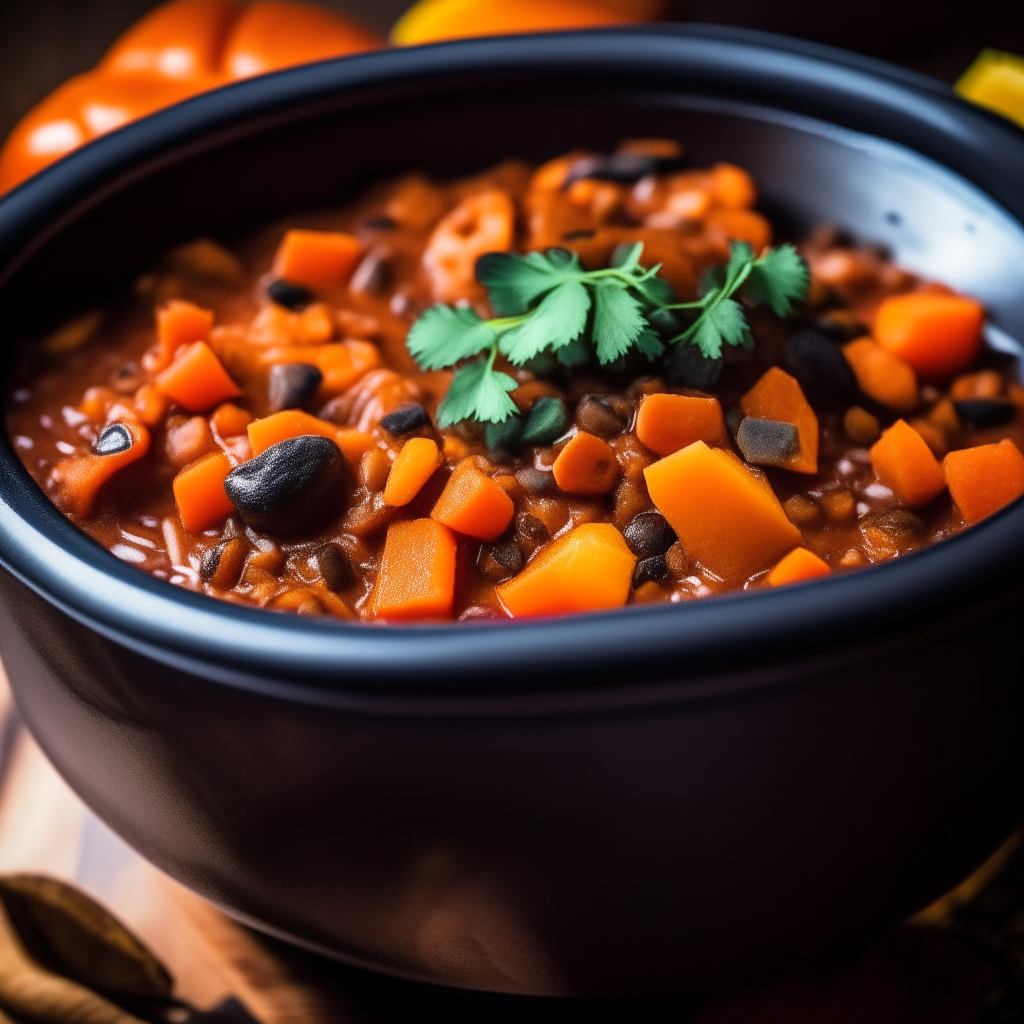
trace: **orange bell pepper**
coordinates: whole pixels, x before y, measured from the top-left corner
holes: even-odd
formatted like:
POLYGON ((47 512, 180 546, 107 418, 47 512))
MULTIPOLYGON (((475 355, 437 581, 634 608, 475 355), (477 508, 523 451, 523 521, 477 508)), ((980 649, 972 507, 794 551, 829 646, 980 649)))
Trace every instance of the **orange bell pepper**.
POLYGON ((63 156, 99 136, 132 121, 230 81, 308 62, 356 53, 383 46, 384 41, 334 13, 314 5, 266 0, 245 5, 225 0, 173 0, 148 13, 119 38, 95 68, 63 84, 26 115, 10 135, 0 155, 0 192, 9 190, 63 156))

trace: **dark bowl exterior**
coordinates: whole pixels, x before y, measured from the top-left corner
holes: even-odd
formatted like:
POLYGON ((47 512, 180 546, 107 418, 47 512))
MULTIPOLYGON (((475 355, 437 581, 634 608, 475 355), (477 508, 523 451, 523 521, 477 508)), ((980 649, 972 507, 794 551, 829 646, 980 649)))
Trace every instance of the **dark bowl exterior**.
MULTIPOLYGON (((0 448, 0 644, 23 715, 56 766, 94 810, 151 861, 245 921, 355 963, 436 982, 501 992, 584 995, 707 990, 862 936, 927 903, 978 863, 1019 820, 1024 710, 1019 674, 1006 669, 1023 604, 1024 510, 1018 503, 970 532, 885 567, 786 590, 547 622, 391 630, 313 622, 220 604, 138 574, 73 529, 34 486, 5 439, 0 448)), ((232 87, 148 119, 90 146, 0 201, 0 299, 9 342, 119 287, 166 246, 204 232, 229 236, 288 210, 337 202, 367 177, 400 167, 469 170, 509 155, 546 156, 574 146, 608 146, 624 135, 678 134, 697 159, 738 159, 760 176, 766 209, 795 232, 829 218, 890 246, 901 260, 982 296, 1005 334, 1024 338, 1024 181, 1024 136, 927 81, 866 60, 772 37, 700 28, 477 41, 329 62, 232 87)))

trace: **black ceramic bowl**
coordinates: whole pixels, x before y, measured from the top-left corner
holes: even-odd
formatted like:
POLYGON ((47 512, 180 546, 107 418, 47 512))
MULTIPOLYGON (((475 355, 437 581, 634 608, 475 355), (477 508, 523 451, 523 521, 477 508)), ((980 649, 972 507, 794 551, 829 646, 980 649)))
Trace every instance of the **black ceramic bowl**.
MULTIPOLYGON (((1017 823, 1021 799, 1024 703, 1015 638, 1024 608, 1024 504, 1019 503, 957 538, 883 567, 773 592, 529 623, 389 629, 314 621, 227 605, 167 585, 124 565, 74 529, 31 482, 5 440, 0 451, 1 649, 24 716, 56 766, 96 812, 152 862, 242 919, 323 952, 396 974, 492 991, 593 994, 705 989, 868 933, 922 906, 974 867, 1017 823)), ((794 234, 827 220, 890 248, 901 262, 981 297, 1008 336, 1024 337, 1024 133, 956 100, 946 87, 864 59, 772 37, 696 28, 484 40, 335 61, 244 83, 150 118, 87 147, 0 202, 4 347, 121 287, 169 245, 205 233, 228 237, 287 211, 342 201, 364 180, 402 167, 464 172, 512 155, 541 158, 575 147, 610 147, 622 136, 671 135, 684 140, 694 161, 733 160, 754 170, 766 210, 794 234)))

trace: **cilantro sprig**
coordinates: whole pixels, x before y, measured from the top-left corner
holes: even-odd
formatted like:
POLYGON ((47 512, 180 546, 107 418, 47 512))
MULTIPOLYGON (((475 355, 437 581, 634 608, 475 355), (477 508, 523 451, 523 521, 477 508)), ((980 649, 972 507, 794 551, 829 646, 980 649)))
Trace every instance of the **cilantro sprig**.
POLYGON ((619 248, 607 269, 585 270, 576 253, 557 248, 524 254, 492 252, 479 258, 476 277, 486 289, 495 317, 485 320, 469 306, 436 305, 423 313, 410 329, 406 347, 423 370, 433 370, 460 365, 437 414, 442 428, 468 418, 498 424, 517 412, 509 393, 519 385, 511 376, 494 367, 500 353, 514 366, 522 366, 547 353, 568 367, 595 358, 602 365, 612 364, 635 349, 653 361, 671 344, 694 343, 706 358, 718 358, 724 345, 753 345, 749 325, 740 298, 750 305, 766 305, 779 316, 788 316, 794 302, 805 298, 810 280, 807 265, 791 245, 782 245, 757 257, 746 242, 732 244, 729 263, 711 268, 704 276, 699 300, 674 303, 671 286, 659 275, 661 265, 646 269, 640 265, 642 243, 619 248), (677 315, 693 319, 683 330, 665 330, 666 322, 681 328, 677 315))

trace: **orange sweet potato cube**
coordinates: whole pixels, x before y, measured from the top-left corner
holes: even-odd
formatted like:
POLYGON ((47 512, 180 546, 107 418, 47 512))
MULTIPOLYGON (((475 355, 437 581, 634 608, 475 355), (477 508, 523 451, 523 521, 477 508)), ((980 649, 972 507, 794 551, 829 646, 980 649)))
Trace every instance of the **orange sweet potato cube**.
POLYGON ((934 499, 945 487, 945 477, 942 467, 921 435, 901 418, 888 429, 870 450, 872 465, 879 480, 893 492, 901 504, 911 508, 922 506, 934 499))
POLYGON ((951 495, 966 522, 973 524, 985 518, 1024 495, 1024 456, 1009 438, 999 442, 951 452, 946 456, 943 465, 951 495))
POLYGON ((640 442, 659 455, 666 456, 699 440, 709 445, 725 445, 728 439, 721 406, 717 398, 657 393, 644 397, 637 414, 635 432, 640 442))
POLYGON ((514 617, 544 616, 607 609, 623 606, 627 601, 636 560, 621 534, 613 525, 605 523, 582 524, 544 547, 519 575, 495 588, 499 599, 514 617))
POLYGON ((751 471, 731 452, 710 447, 699 441, 647 467, 644 472, 651 499, 676 532, 687 555, 715 575, 731 584, 738 584, 771 565, 802 541, 800 531, 789 521, 778 499, 765 479, 751 471))
POLYGON ((390 620, 440 619, 451 616, 454 593, 457 556, 457 539, 448 527, 430 518, 393 523, 389 526, 374 593, 373 608, 375 618, 390 620))
POLYGON ((817 472, 817 464, 819 444, 819 426, 817 416, 807 401, 797 380, 777 367, 773 367, 764 373, 751 390, 744 395, 740 404, 744 415, 761 419, 773 420, 792 424, 797 427, 799 447, 797 451, 788 459, 783 468, 797 472, 812 474, 817 472))

